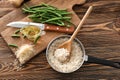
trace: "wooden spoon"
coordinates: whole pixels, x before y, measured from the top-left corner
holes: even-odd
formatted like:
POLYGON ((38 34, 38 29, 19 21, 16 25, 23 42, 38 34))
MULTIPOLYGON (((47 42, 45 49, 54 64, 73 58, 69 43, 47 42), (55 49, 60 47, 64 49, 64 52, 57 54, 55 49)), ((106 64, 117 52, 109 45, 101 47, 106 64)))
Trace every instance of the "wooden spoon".
POLYGON ((70 54, 71 52, 71 48, 72 42, 79 31, 79 30, 85 21, 88 16, 92 10, 92 8, 94 7, 90 6, 86 13, 79 24, 75 31, 72 35, 69 40, 65 41, 64 43, 59 46, 59 48, 63 48, 68 50, 70 54))

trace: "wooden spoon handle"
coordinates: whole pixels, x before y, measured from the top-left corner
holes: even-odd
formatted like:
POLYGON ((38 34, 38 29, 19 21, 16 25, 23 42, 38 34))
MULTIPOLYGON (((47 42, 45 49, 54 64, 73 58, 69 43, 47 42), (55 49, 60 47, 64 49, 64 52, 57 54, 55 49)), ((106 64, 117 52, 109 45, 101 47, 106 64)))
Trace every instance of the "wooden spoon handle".
POLYGON ((70 41, 72 41, 75 37, 79 31, 79 30, 85 21, 87 17, 88 17, 91 12, 93 8, 93 6, 90 6, 82 19, 79 24, 72 36, 71 35, 70 41))

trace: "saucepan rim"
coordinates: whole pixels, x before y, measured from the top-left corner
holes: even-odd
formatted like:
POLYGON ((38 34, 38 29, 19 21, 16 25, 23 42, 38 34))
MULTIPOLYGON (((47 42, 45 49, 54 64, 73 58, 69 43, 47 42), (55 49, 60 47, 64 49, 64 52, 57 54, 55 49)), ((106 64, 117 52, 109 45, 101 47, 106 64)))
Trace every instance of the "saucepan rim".
POLYGON ((77 70, 82 66, 84 62, 86 57, 85 54, 85 49, 81 41, 77 38, 73 39, 75 40, 79 43, 83 54, 82 56, 83 58, 81 62, 80 66, 79 66, 74 70, 70 72, 63 72, 58 70, 54 68, 48 58, 48 53, 49 55, 48 51, 52 43, 56 40, 63 37, 69 37, 70 39, 71 35, 61 35, 59 36, 58 36, 51 40, 48 45, 46 49, 46 57, 49 64, 54 70, 59 72, 62 73, 69 73, 73 72, 77 70))

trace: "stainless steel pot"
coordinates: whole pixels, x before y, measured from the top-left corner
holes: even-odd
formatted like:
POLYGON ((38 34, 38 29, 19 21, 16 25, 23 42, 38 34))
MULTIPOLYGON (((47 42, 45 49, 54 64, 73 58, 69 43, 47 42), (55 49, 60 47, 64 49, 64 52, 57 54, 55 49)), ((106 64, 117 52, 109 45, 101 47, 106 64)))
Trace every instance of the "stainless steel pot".
MULTIPOLYGON (((75 42, 76 40, 79 44, 81 48, 83 55, 82 56, 83 58, 81 64, 80 62, 81 65, 76 68, 76 69, 71 72, 73 72, 80 68, 83 64, 85 62, 90 63, 103 64, 101 65, 109 66, 120 69, 120 62, 116 62, 112 61, 99 58, 88 55, 86 55, 84 46, 83 45, 80 41, 80 39, 79 41, 76 37, 75 40, 75 42)), ((60 36, 59 36, 53 39, 48 45, 46 51, 46 57, 48 62, 54 70, 55 70, 62 73, 72 73, 70 72, 63 72, 58 70, 53 67, 55 66, 52 66, 52 64, 49 59, 48 56, 49 52, 48 51, 51 45, 54 41, 58 39, 68 37, 69 38, 72 36, 68 35, 62 35, 60 36)))

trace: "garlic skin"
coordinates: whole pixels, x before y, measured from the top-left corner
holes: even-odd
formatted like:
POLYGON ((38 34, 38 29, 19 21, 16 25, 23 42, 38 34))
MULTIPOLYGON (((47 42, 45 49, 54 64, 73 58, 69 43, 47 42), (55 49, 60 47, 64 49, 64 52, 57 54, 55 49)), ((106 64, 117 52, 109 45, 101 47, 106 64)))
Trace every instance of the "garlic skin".
POLYGON ((21 5, 24 0, 7 0, 10 2, 16 7, 19 7, 21 5))
POLYGON ((20 63, 21 65, 25 63, 32 58, 35 54, 34 50, 33 45, 27 44, 25 44, 21 46, 16 52, 16 54, 15 52, 16 57, 20 63))

